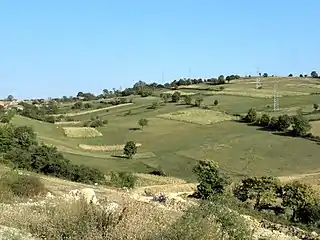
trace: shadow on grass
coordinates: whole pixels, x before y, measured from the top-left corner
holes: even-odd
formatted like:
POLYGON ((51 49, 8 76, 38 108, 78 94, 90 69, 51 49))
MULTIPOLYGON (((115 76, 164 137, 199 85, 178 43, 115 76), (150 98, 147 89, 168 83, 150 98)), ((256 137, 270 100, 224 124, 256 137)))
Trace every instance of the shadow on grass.
POLYGON ((139 127, 133 127, 128 129, 130 130, 128 131, 136 131, 143 130, 139 127))
POLYGON ((111 155, 111 157, 113 157, 123 159, 128 159, 128 157, 123 155, 111 155))

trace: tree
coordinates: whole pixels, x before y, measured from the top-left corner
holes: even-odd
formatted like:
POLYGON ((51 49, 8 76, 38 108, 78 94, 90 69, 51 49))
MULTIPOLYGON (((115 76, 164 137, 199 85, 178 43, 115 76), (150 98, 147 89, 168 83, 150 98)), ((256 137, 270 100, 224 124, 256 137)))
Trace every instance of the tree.
POLYGON ((231 79, 230 75, 229 77, 228 75, 225 80, 229 83, 231 79))
POLYGON ((191 105, 192 99, 193 98, 189 95, 185 95, 187 96, 184 96, 184 100, 185 104, 190 105, 191 105))
POLYGON ((214 106, 216 106, 220 103, 219 102, 216 98, 216 100, 214 100, 214 106))
POLYGON ((303 76, 306 78, 309 76, 306 74, 303 76))
POLYGON ((138 125, 143 128, 143 127, 148 125, 148 120, 144 118, 143 118, 138 121, 138 125))
POLYGON ((193 173, 195 173, 198 181, 199 183, 197 187, 198 192, 202 199, 207 199, 217 194, 221 194, 225 192, 225 188, 229 182, 229 178, 220 172, 218 164, 214 161, 210 160, 200 160, 197 165, 193 168, 193 173))
POLYGON ((245 122, 246 121, 250 123, 252 123, 256 121, 257 119, 257 113, 255 109, 254 108, 250 108, 245 118, 245 122))
POLYGON ((302 78, 303 78, 303 74, 300 74, 299 77, 302 78))
POLYGON ((224 79, 224 75, 220 75, 218 78, 218 81, 224 81, 225 77, 224 79))
POLYGON ((293 77, 293 74, 289 74, 288 77, 293 77))
POLYGON ((283 131, 287 130, 290 126, 291 124, 291 120, 290 116, 289 116, 286 114, 282 115, 281 114, 278 118, 278 122, 277 126, 279 131, 283 131))
POLYGON ((170 97, 170 95, 168 94, 161 93, 160 96, 163 100, 165 104, 166 103, 169 101, 170 97))
POLYGON ((83 102, 79 101, 75 103, 74 104, 72 107, 72 109, 82 109, 83 107, 83 102))
POLYGON ((128 158, 132 158, 137 152, 137 148, 136 144, 132 141, 128 141, 125 145, 123 151, 123 152, 127 157, 128 158))
POLYGON ((233 192, 236 197, 243 202, 249 200, 255 200, 255 208, 261 209, 265 206, 274 204, 276 202, 280 186, 280 181, 272 177, 266 176, 260 177, 248 177, 242 180, 240 184, 236 186, 233 192))
POLYGON ((283 206, 291 208, 293 212, 291 219, 293 221, 294 221, 298 222, 303 221, 304 216, 303 215, 304 210, 310 205, 312 205, 314 200, 314 193, 312 189, 309 185, 296 181, 285 184, 282 189, 282 204, 283 206))
POLYGON ((8 95, 7 100, 7 101, 11 101, 10 102, 14 100, 14 99, 13 95, 8 95))
POLYGON ((293 122, 292 131, 294 135, 299 136, 304 136, 311 130, 311 126, 308 120, 304 118, 302 114, 298 114, 298 115, 293 117, 293 122))
POLYGON ((171 96, 172 100, 172 102, 179 102, 181 94, 179 93, 181 92, 176 91, 172 94, 172 98, 171 96))
POLYGON ((268 75, 269 74, 265 73, 264 72, 263 77, 268 77, 268 75))
POLYGON ((84 93, 80 91, 79 93, 78 91, 77 97, 81 97, 85 94, 84 93))
POLYGON ((315 103, 314 105, 313 103, 313 107, 315 111, 317 111, 319 107, 319 104, 315 103))
POLYGON ((318 73, 316 71, 312 71, 310 75, 311 75, 312 78, 318 78, 318 73))
POLYGON ((202 102, 203 102, 203 98, 199 96, 199 98, 198 96, 196 100, 195 101, 195 106, 200 107, 202 102))
POLYGON ((270 117, 269 115, 265 113, 265 114, 262 115, 260 119, 260 125, 264 127, 268 127, 270 122, 270 117))

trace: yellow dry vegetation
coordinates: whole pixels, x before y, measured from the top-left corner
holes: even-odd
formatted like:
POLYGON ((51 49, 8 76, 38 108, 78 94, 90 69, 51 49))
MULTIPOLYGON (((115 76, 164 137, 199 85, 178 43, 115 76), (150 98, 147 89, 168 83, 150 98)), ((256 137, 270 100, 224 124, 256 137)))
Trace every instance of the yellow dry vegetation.
POLYGON ((149 186, 154 185, 158 185, 177 184, 182 184, 186 183, 186 181, 178 178, 172 177, 159 176, 155 175, 139 173, 135 173, 133 174, 137 177, 137 181, 135 185, 137 187, 149 186))
POLYGON ((146 193, 151 194, 167 193, 168 192, 172 193, 173 192, 187 192, 191 193, 195 191, 197 187, 198 186, 194 183, 186 183, 184 184, 165 184, 153 186, 145 187, 144 190, 146 193))
MULTIPOLYGON (((111 109, 120 107, 125 106, 131 105, 134 103, 124 103, 126 104, 121 104, 107 107, 103 108, 96 109, 84 111, 72 113, 67 113, 63 115, 66 116, 70 116, 68 117, 75 116, 76 116, 88 114, 102 111, 111 109)), ((51 116, 58 116, 61 114, 54 114, 51 116)))
POLYGON ((320 121, 312 121, 311 123, 310 121, 311 127, 312 125, 311 132, 312 134, 316 136, 320 136, 320 121))
POLYGON ((55 122, 56 125, 71 125, 78 124, 81 122, 79 121, 64 121, 62 122, 55 122))
MULTIPOLYGON (((79 144, 79 148, 86 150, 93 151, 119 151, 123 150, 124 146, 125 146, 124 144, 120 145, 93 145, 79 144)), ((139 143, 136 143, 137 148, 138 147, 140 147, 143 145, 139 143)))
POLYGON ((102 136, 103 134, 94 128, 88 127, 63 127, 64 132, 67 137, 74 138, 86 138, 102 136))
POLYGON ((215 123, 232 120, 236 119, 236 117, 217 111, 208 110, 202 109, 197 109, 192 109, 180 111, 159 115, 156 117, 160 118, 179 121, 204 125, 215 123))
MULTIPOLYGON (((241 96, 251 97, 262 98, 273 98, 274 95, 273 90, 253 89, 249 89, 242 91, 237 91, 234 89, 226 89, 222 91, 213 91, 209 93, 206 93, 206 95, 222 95, 241 96)), ((310 93, 306 92, 302 92, 284 91, 280 91, 282 90, 278 91, 278 95, 279 97, 290 96, 297 96, 310 95, 310 93)))
POLYGON ((168 90, 170 91, 165 91, 164 94, 172 94, 176 92, 179 92, 181 96, 194 95, 196 94, 193 92, 185 92, 178 90, 168 90))

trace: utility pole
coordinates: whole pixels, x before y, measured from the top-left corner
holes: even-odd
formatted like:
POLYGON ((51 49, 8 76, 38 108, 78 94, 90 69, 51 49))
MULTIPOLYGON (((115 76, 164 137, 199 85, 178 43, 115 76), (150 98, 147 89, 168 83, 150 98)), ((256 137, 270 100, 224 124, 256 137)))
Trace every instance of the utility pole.
POLYGON ((274 85, 274 94, 273 98, 274 108, 274 112, 279 111, 279 103, 278 94, 277 87, 277 83, 275 80, 274 85))
POLYGON ((260 75, 259 68, 257 68, 257 72, 256 85, 256 89, 258 89, 262 88, 261 78, 260 75))

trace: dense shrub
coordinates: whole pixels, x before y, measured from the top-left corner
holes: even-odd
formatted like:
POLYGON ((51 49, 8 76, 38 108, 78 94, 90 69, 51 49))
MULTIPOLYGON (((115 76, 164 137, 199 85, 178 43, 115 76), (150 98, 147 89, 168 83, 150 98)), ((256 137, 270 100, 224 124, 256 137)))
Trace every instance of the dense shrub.
POLYGON ((24 197, 30 197, 38 195, 46 192, 46 190, 44 184, 40 181, 39 177, 33 176, 32 175, 20 174, 16 171, 11 171, 4 174, 1 178, 1 184, 3 184, 7 185, 15 196, 24 197))
POLYGON ((90 121, 88 121, 84 122, 83 126, 86 127, 94 127, 92 128, 102 127, 107 124, 108 124, 108 120, 103 120, 98 116, 94 117, 92 117, 90 121))
POLYGON ((18 104, 23 107, 21 108, 23 109, 18 109, 17 112, 19 114, 26 117, 41 121, 53 123, 57 120, 56 119, 54 116, 49 116, 48 110, 46 107, 41 107, 23 102, 22 102, 18 104))
POLYGON ((250 108, 247 114, 244 119, 246 122, 251 123, 255 122, 257 119, 257 113, 255 109, 254 108, 250 108))
POLYGON ((180 92, 177 91, 173 93, 171 97, 172 102, 179 102, 181 96, 180 92))
POLYGON ((298 114, 298 115, 293 117, 293 121, 292 132, 294 135, 303 137, 304 136, 311 130, 311 126, 308 120, 304 118, 302 114, 298 114))
POLYGON ((135 185, 138 178, 131 173, 125 172, 112 172, 111 175, 111 180, 110 180, 112 185, 116 187, 122 188, 126 187, 127 188, 134 188, 135 185))
POLYGON ((263 114, 260 119, 260 125, 263 127, 268 127, 270 122, 270 116, 267 114, 263 114))
POLYGON ((46 190, 43 183, 42 183, 38 177, 29 175, 21 174, 14 170, 13 170, 6 173, 0 177, 0 201, 8 201, 13 200, 14 197, 29 198, 36 196, 37 196, 46 192, 46 190))
POLYGON ((167 239, 174 240, 188 239, 193 240, 197 239, 201 240, 222 239, 227 239, 248 240, 253 239, 249 224, 235 211, 231 211, 228 203, 228 199, 222 198, 216 198, 210 202, 206 201, 202 201, 199 206, 192 206, 186 211, 184 213, 182 217, 177 219, 171 226, 155 236, 152 236, 152 239, 159 240, 167 239))
POLYGON ((236 186, 233 191, 235 197, 244 202, 248 200, 255 201, 254 206, 257 209, 261 209, 265 206, 271 205, 275 203, 277 198, 280 186, 280 181, 272 177, 264 176, 262 177, 248 177, 242 180, 241 183, 236 186))
POLYGON ((61 152, 58 151, 56 147, 39 144, 37 140, 36 135, 31 127, 21 126, 17 127, 12 125, 0 126, 0 151, 3 155, 2 162, 14 168, 24 169, 35 172, 54 176, 78 182, 91 183, 95 182, 100 183, 104 181, 104 177, 103 173, 96 169, 82 165, 80 166, 72 164, 69 160, 65 159, 61 152))
POLYGON ((278 118, 278 121, 277 126, 279 131, 284 131, 288 129, 290 127, 292 119, 291 118, 291 117, 286 114, 282 115, 281 114, 278 118))
POLYGON ((128 158, 132 158, 134 154, 135 155, 137 152, 137 147, 135 143, 136 142, 130 141, 128 141, 125 145, 123 151, 123 152, 128 158))
POLYGON ((164 170, 160 169, 155 169, 151 171, 148 173, 152 175, 163 176, 167 176, 164 170))
POLYGON ((217 194, 221 194, 225 192, 225 188, 229 182, 229 178, 225 175, 220 172, 218 165, 216 162, 209 160, 202 160, 198 162, 198 164, 194 167, 193 171, 196 175, 197 179, 199 183, 197 187, 197 190, 201 198, 206 199, 208 199, 212 197, 217 194))

